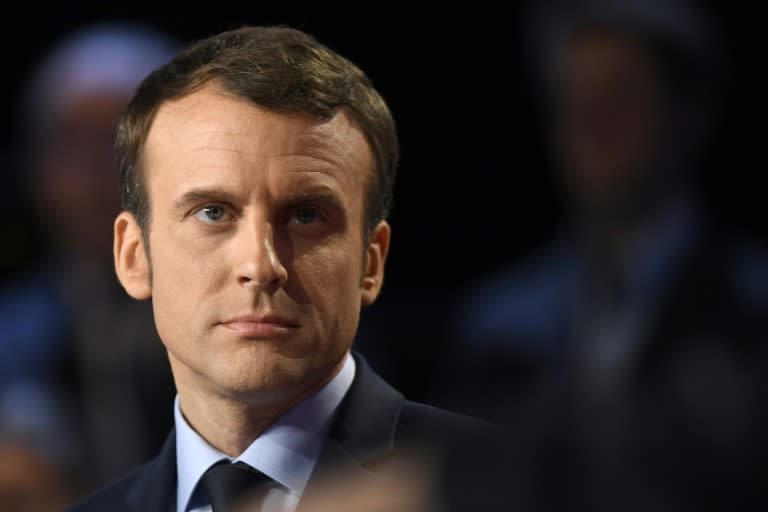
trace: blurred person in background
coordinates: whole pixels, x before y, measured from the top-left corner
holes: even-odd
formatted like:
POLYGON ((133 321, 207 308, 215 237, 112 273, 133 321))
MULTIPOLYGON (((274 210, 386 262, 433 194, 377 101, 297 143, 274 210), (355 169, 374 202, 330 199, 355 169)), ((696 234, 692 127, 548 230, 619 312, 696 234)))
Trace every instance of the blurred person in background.
POLYGON ((527 477, 532 510, 720 510, 751 509, 764 500, 762 477, 766 472, 765 343, 768 331, 768 255, 761 244, 727 224, 708 205, 698 186, 717 124, 727 65, 724 40, 702 6, 680 1, 605 1, 535 2, 526 13, 538 94, 547 123, 552 159, 566 204, 566 215, 553 241, 530 258, 479 280, 457 303, 453 336, 435 386, 441 405, 508 423, 519 442, 519 472, 527 477))
POLYGON ((32 396, 28 393, 16 396, 5 392, 0 399, 0 510, 19 512, 59 512, 75 499, 87 491, 89 484, 80 470, 80 457, 74 437, 73 425, 66 420, 67 415, 61 409, 61 405, 50 401, 45 395, 32 396), (32 399, 37 401, 36 407, 30 407, 32 399))
POLYGON ((27 218, 15 219, 42 234, 42 256, 24 265, 22 271, 8 278, 0 291, 0 400, 11 401, 31 415, 57 413, 73 435, 66 438, 79 462, 84 489, 94 488, 149 457, 161 444, 172 418, 168 411, 175 393, 148 305, 128 300, 115 280, 112 259, 112 219, 120 207, 113 147, 117 121, 142 77, 169 59, 178 44, 170 37, 145 27, 126 23, 105 23, 76 29, 50 48, 21 90, 15 155, 24 211, 33 212, 34 223, 27 218))

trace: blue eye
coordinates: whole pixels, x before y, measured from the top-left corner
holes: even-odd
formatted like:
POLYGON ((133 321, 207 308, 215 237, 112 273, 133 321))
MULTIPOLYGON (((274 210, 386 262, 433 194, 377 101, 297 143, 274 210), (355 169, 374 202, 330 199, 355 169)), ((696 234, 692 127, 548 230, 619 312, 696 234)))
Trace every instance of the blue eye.
POLYGON ((217 205, 209 205, 201 208, 196 212, 194 216, 200 220, 204 222, 212 223, 217 222, 223 219, 226 213, 224 207, 217 205))
POLYGON ((316 210, 307 208, 302 208, 296 210, 294 217, 294 221, 299 224, 310 224, 318 220, 318 213, 316 210))

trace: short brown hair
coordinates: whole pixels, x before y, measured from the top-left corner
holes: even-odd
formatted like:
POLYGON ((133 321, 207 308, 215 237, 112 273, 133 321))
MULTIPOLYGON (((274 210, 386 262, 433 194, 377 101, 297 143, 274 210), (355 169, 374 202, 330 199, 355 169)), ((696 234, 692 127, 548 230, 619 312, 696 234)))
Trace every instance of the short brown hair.
POLYGON ((150 213, 148 192, 145 173, 142 168, 142 153, 151 125, 158 110, 164 102, 182 97, 215 80, 225 91, 247 99, 260 107, 276 111, 309 114, 322 119, 330 119, 342 108, 347 110, 364 132, 374 157, 373 177, 367 188, 364 206, 364 229, 368 232, 388 216, 392 201, 392 193, 399 157, 399 146, 394 119, 387 105, 364 72, 352 62, 319 42, 312 36, 297 29, 280 26, 268 27, 247 26, 223 32, 195 42, 164 65, 156 69, 143 80, 119 123, 116 146, 119 167, 122 207, 136 217, 146 240, 150 213))

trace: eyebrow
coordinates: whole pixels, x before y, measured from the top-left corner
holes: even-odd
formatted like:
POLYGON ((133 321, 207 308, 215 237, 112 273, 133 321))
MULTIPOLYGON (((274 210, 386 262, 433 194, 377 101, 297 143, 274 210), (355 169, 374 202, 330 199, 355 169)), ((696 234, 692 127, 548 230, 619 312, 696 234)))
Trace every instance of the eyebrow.
POLYGON ((278 204, 285 206, 292 206, 313 203, 324 203, 340 211, 345 211, 344 205, 337 193, 325 187, 314 189, 278 200, 278 204))
MULTIPOLYGON (((179 210, 183 210, 190 206, 207 202, 225 202, 235 204, 241 199, 238 195, 229 190, 218 187, 203 187, 190 189, 174 201, 174 209, 179 210)), ((346 208, 336 192, 326 187, 319 187, 314 189, 278 199, 276 203, 281 206, 293 206, 308 203, 324 203, 343 212, 346 208)))
POLYGON ((219 187, 192 188, 174 201, 174 209, 178 210, 185 209, 187 206, 207 202, 224 202, 235 203, 237 196, 230 191, 219 187))

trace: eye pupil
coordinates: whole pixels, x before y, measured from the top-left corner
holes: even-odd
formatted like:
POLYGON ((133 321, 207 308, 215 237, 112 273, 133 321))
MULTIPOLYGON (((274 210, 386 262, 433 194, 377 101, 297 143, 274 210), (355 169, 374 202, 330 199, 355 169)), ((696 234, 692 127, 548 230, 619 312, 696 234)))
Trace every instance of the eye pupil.
POLYGON ((312 223, 316 217, 316 212, 310 209, 301 209, 296 212, 296 218, 299 223, 306 224, 312 223))
POLYGON ((207 218, 211 220, 218 220, 222 217, 223 213, 223 208, 216 206, 209 206, 204 208, 204 212, 207 218))

